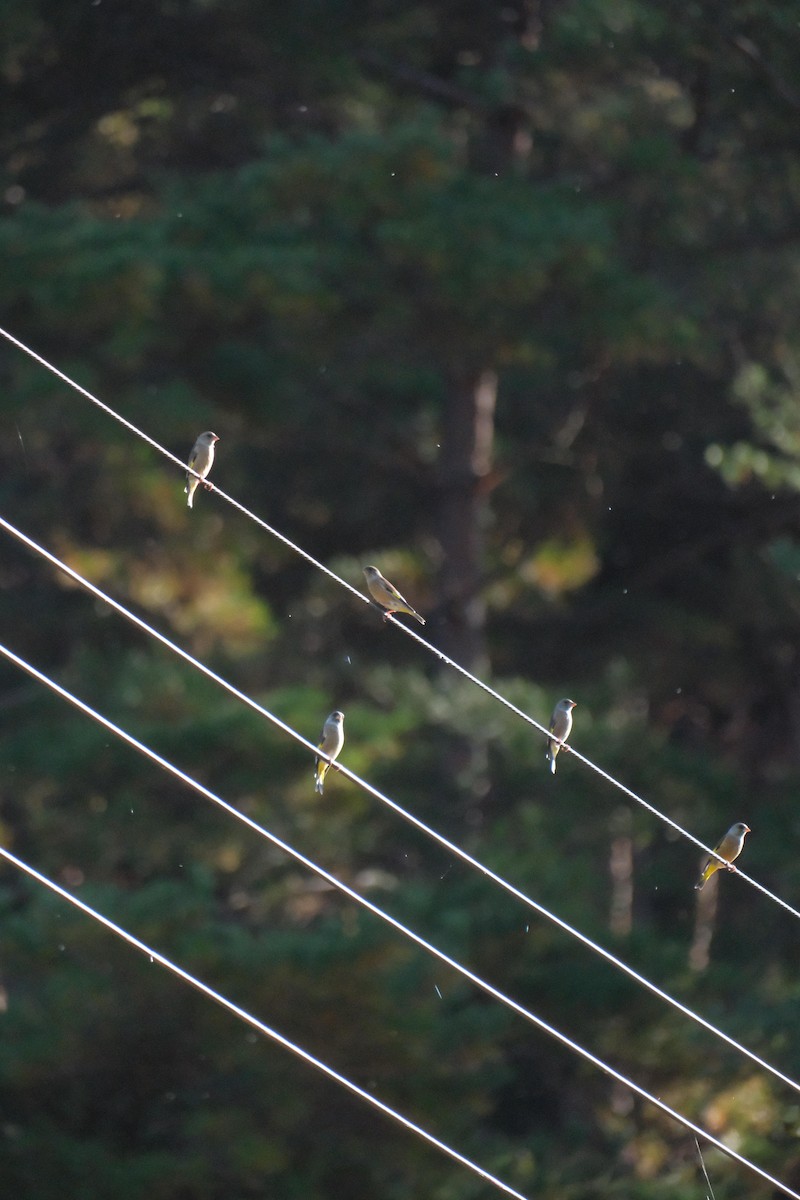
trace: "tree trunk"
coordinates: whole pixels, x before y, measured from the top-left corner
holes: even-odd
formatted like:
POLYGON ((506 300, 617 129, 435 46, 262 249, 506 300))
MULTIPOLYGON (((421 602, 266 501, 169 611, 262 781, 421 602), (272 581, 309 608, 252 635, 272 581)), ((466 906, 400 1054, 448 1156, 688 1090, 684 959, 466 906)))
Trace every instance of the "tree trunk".
POLYGON ((486 369, 476 375, 451 379, 443 412, 438 478, 439 495, 438 534, 440 553, 439 598, 442 620, 437 641, 443 651, 470 670, 481 671, 487 667, 485 644, 485 604, 481 595, 483 539, 487 502, 481 485, 491 471, 497 386, 496 372, 486 369))
POLYGON ((610 931, 617 937, 626 937, 631 934, 633 927, 634 872, 633 823, 631 809, 626 806, 620 806, 613 812, 610 824, 611 836, 609 867, 611 882, 610 931))

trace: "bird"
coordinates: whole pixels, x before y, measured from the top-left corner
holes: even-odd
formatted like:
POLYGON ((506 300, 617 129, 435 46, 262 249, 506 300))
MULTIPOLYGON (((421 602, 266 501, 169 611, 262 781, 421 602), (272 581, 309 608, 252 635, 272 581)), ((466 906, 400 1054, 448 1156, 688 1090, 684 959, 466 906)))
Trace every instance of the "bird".
POLYGON ((572 711, 577 704, 573 700, 565 698, 558 701, 553 711, 550 723, 549 730, 553 737, 549 739, 546 757, 550 763, 551 774, 556 774, 556 758, 563 742, 568 738, 572 728, 573 720, 572 711))
POLYGON ((315 790, 322 796, 325 777, 333 762, 339 755, 344 745, 344 714, 338 710, 333 710, 326 719, 323 726, 322 737, 317 749, 328 755, 331 761, 318 757, 315 761, 315 771, 316 775, 315 790))
POLYGON ((742 851, 746 836, 752 830, 743 822, 736 822, 730 828, 715 848, 715 854, 720 855, 724 862, 720 862, 717 858, 710 856, 705 864, 700 878, 695 886, 695 890, 701 890, 714 873, 720 869, 735 870, 732 864, 742 851))
POLYGON ((368 565, 363 569, 369 591, 373 599, 385 610, 384 621, 388 615, 398 612, 406 613, 412 616, 424 626, 425 620, 405 599, 401 594, 381 573, 376 566, 368 565))
MULTIPOLYGON (((213 464, 215 452, 215 443, 221 439, 215 433, 208 431, 199 435, 191 451, 188 462, 188 466, 198 473, 203 481, 208 475, 213 464)), ((193 508, 193 496, 201 480, 194 475, 187 472, 187 482, 184 490, 188 497, 187 502, 188 507, 193 508)))

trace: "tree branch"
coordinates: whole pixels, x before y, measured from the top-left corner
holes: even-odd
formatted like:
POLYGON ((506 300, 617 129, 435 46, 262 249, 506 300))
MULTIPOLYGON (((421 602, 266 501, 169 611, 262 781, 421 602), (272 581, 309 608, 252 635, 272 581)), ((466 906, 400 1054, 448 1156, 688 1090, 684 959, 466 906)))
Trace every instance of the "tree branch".
POLYGON ((800 93, 785 80, 765 58, 758 46, 749 38, 742 35, 733 35, 728 39, 732 45, 759 67, 762 73, 770 83, 774 91, 787 103, 796 110, 800 112, 800 93))
POLYGON ((390 62, 372 51, 364 51, 359 56, 360 60, 366 68, 410 90, 455 107, 465 108, 472 112, 484 115, 489 111, 489 106, 482 98, 427 71, 402 63, 390 62))

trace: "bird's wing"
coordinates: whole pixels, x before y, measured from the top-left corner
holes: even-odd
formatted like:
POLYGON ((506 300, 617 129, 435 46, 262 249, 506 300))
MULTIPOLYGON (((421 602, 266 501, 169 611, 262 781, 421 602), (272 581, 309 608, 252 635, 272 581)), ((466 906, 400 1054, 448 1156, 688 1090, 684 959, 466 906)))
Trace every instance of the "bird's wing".
POLYGON ((387 580, 384 579, 383 582, 387 591, 392 597, 392 598, 400 601, 404 604, 408 603, 396 587, 387 580))
POLYGON ((550 732, 555 738, 564 739, 568 729, 568 719, 564 711, 559 709, 553 715, 550 726, 550 732))
POLYGON ((318 748, 320 750, 327 755, 332 755, 336 745, 335 731, 325 730, 321 741, 318 748))

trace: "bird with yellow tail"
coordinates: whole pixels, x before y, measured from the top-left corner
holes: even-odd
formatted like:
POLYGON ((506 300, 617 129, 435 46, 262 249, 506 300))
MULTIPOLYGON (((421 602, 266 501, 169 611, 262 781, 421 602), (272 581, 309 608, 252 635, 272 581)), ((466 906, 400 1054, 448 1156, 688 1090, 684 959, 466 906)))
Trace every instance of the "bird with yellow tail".
POLYGON ((736 822, 729 829, 715 848, 715 854, 720 856, 724 862, 715 857, 710 856, 705 864, 700 878, 695 886, 695 890, 701 890, 714 873, 720 869, 737 870, 732 864, 742 851, 746 836, 750 832, 750 828, 743 822, 736 822))
POLYGON ((208 431, 199 435, 191 451, 187 466, 192 469, 187 473, 185 490, 188 507, 192 508, 194 495, 199 483, 203 482, 204 487, 211 488, 211 485, 205 482, 213 464, 215 453, 215 445, 219 438, 215 433, 208 431), (191 470, 198 473, 192 475, 191 470))
POLYGON ((570 749, 564 743, 569 736, 572 728, 573 720, 572 710, 576 707, 576 702, 566 698, 558 701, 553 711, 549 727, 549 731, 553 736, 549 739, 546 756, 550 763, 551 774, 556 774, 556 758, 561 748, 570 749))
POLYGON ((322 736, 318 749, 329 758, 318 757, 315 761, 315 773, 316 777, 315 790, 322 796, 326 776, 333 762, 339 756, 344 744, 344 732, 343 728, 344 714, 338 710, 333 710, 326 719, 323 726, 322 736))
POLYGON ((370 595, 385 610, 384 621, 388 615, 399 612, 408 614, 415 618, 422 626, 426 624, 425 620, 405 599, 401 594, 381 573, 376 566, 368 565, 363 569, 370 595))

